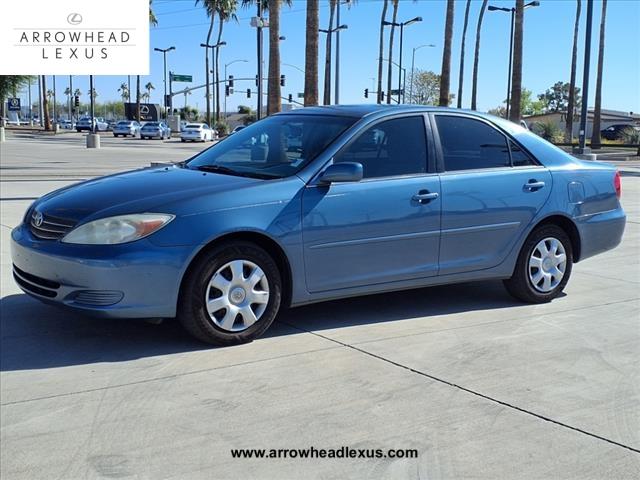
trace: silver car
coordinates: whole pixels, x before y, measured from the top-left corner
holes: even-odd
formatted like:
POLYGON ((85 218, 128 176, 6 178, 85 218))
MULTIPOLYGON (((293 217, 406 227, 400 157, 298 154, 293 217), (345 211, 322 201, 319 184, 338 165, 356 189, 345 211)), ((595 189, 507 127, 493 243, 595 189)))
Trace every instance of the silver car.
POLYGON ((113 128, 113 133, 114 137, 131 135, 133 137, 138 136, 140 133, 141 127, 138 121, 119 121, 113 128))

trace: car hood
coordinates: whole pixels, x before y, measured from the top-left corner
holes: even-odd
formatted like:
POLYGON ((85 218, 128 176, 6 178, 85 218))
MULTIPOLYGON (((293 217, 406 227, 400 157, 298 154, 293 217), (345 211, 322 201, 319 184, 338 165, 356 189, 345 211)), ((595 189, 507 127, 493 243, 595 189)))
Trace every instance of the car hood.
POLYGON ((166 213, 173 213, 171 204, 186 199, 248 187, 262 181, 257 179, 217 174, 171 166, 138 170, 95 179, 61 189, 48 194, 36 202, 35 208, 45 214, 78 222, 91 220, 108 216, 155 211, 166 213), (168 208, 160 209, 161 205, 168 208))

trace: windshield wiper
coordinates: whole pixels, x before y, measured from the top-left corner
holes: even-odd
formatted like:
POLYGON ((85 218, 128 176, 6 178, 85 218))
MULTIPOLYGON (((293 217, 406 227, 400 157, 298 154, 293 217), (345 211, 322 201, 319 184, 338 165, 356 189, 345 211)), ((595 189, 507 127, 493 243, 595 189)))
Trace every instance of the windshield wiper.
POLYGON ((249 172, 245 172, 237 171, 227 167, 219 165, 202 165, 195 167, 198 170, 207 172, 224 174, 229 175, 244 177, 264 179, 268 179, 279 178, 279 176, 259 173, 249 172))

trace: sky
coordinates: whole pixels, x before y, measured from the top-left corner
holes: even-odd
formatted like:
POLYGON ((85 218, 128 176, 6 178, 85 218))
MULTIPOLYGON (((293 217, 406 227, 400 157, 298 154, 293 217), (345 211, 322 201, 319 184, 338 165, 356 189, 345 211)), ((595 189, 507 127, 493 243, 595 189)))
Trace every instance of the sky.
MULTIPOLYGON (((162 103, 163 83, 163 56, 152 48, 175 46, 176 50, 167 54, 168 69, 178 74, 193 75, 193 84, 174 84, 174 90, 203 84, 205 72, 203 49, 199 45, 205 41, 209 23, 202 5, 194 6, 195 0, 154 0, 153 7, 159 23, 150 30, 151 75, 142 77, 142 86, 150 81, 156 88, 152 93, 151 102, 162 103)), ((525 10, 523 85, 537 96, 556 82, 569 80, 575 5, 575 0, 540 0, 540 6, 525 10)), ((602 108, 640 113, 640 2, 636 0, 609 0, 607 11, 602 108)), ((341 33, 340 70, 340 103, 375 103, 375 95, 363 98, 364 88, 373 90, 377 69, 379 23, 383 2, 379 0, 359 0, 352 8, 341 8, 341 23, 349 26, 341 33)), ((497 106, 506 98, 510 22, 508 13, 486 11, 482 28, 478 90, 478 109, 484 111, 497 106)), ((404 33, 403 66, 410 69, 413 48, 425 44, 434 44, 435 48, 425 47, 415 52, 415 67, 439 73, 441 68, 446 2, 442 0, 400 0, 398 21, 405 21, 420 15, 424 21, 406 27, 404 33)), ((285 96, 303 91, 304 75, 294 67, 304 68, 306 1, 292 0, 292 7, 283 6, 281 14, 281 34, 287 38, 281 42, 281 73, 286 75, 286 85, 282 90, 285 96)), ((224 26, 223 39, 228 44, 219 51, 221 68, 237 59, 247 61, 234 63, 227 68, 228 76, 256 78, 256 34, 249 22, 256 9, 239 8, 237 22, 231 21, 224 26)), ((481 0, 472 0, 466 40, 463 107, 469 108, 476 27, 481 0)), ((454 38, 452 52, 451 93, 457 93, 461 41, 466 0, 456 0, 455 6, 454 38)), ((595 0, 594 5, 589 104, 593 105, 602 1, 595 0)), ((120 99, 117 89, 127 76, 101 76, 94 79, 99 101, 120 99)), ((227 98, 228 111, 235 110, 238 105, 256 106, 256 96, 246 99, 246 88, 255 88, 255 83, 237 81, 234 95, 227 98)), ((583 0, 578 56, 577 86, 582 87, 586 1, 583 0)), ((186 102, 203 112, 205 108, 204 88, 189 95, 186 102)), ((320 34, 319 76, 321 93, 324 73, 325 34, 320 34)), ((328 28, 329 0, 320 0, 320 28, 328 28)), ((74 77, 74 86, 88 92, 88 77, 74 77)), ((67 85, 68 77, 56 77, 59 99, 67 85)), ((492 0, 488 4, 511 8, 514 0, 492 0)), ((398 36, 396 32, 393 61, 399 62, 398 36)), ((184 96, 174 97, 174 106, 184 106, 184 96)), ((265 63, 268 56, 268 32, 265 31, 265 63)), ((132 89, 135 89, 135 77, 131 78, 132 89)), ((397 76, 397 69, 394 73, 394 89, 397 76)))

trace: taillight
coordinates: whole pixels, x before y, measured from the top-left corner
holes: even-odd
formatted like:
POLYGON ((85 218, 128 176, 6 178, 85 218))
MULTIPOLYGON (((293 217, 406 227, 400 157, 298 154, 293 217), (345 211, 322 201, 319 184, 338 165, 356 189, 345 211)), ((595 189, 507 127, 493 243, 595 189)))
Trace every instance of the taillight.
POLYGON ((614 186, 616 193, 618 200, 621 196, 621 177, 619 171, 616 171, 614 178, 614 186))

